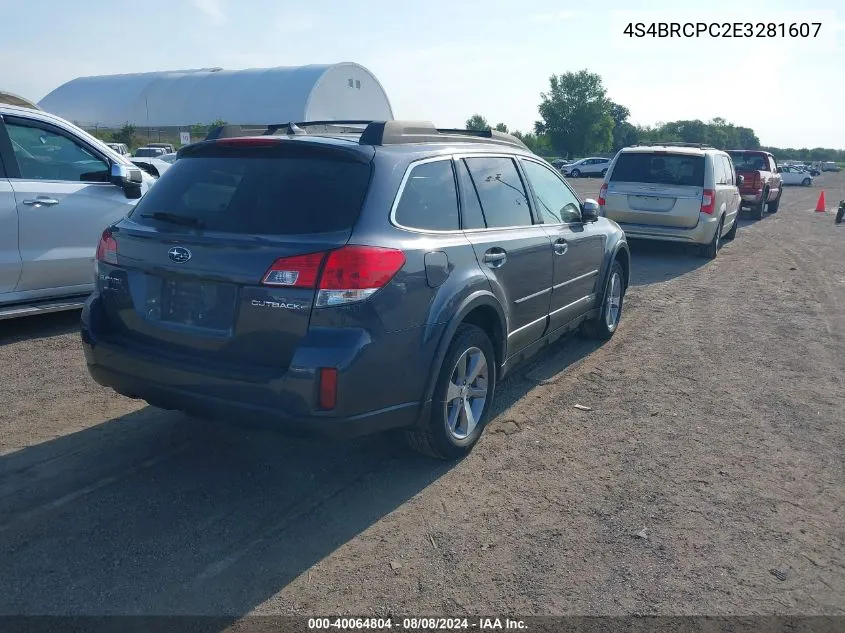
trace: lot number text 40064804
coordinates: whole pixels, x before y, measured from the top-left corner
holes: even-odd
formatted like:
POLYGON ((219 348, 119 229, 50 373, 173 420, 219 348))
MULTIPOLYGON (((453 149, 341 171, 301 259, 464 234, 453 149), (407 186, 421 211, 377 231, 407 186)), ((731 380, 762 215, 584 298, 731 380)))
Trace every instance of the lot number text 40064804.
POLYGON ((527 628, 524 621, 507 618, 480 618, 474 619, 464 618, 409 617, 411 618, 308 618, 308 630, 386 630, 413 631, 455 630, 523 630, 527 628))

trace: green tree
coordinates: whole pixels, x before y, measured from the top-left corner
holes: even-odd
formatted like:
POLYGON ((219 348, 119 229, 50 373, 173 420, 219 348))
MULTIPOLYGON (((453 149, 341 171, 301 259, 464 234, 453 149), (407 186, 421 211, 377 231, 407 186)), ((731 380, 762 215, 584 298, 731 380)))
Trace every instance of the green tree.
POLYGON ((582 70, 575 73, 571 72, 550 76, 550 91, 542 94, 539 109, 541 120, 535 123, 535 134, 547 135, 556 151, 580 155, 607 151, 612 146, 615 123, 612 113, 614 104, 608 99, 600 75, 582 70))
POLYGON ((618 151, 619 149, 639 143, 640 139, 637 127, 626 121, 616 127, 613 132, 613 147, 614 151, 618 151))
POLYGON ((497 123, 494 129, 500 132, 507 133, 509 132, 508 127, 506 124, 502 123, 497 123))
POLYGON ((137 130, 135 126, 127 122, 119 131, 113 134, 114 141, 116 142, 125 144, 130 150, 134 149, 136 145, 137 130))
POLYGON ((519 139, 534 153, 540 156, 551 157, 554 153, 554 149, 548 138, 544 135, 540 135, 533 133, 523 133, 519 131, 515 131, 511 133, 519 139))
POLYGON ((761 146, 758 138, 752 129, 744 127, 736 127, 737 135, 737 148, 746 149, 759 149, 761 146))
POLYGON ((478 131, 482 131, 491 129, 491 127, 485 118, 479 114, 474 114, 465 122, 466 129, 471 130, 478 131))

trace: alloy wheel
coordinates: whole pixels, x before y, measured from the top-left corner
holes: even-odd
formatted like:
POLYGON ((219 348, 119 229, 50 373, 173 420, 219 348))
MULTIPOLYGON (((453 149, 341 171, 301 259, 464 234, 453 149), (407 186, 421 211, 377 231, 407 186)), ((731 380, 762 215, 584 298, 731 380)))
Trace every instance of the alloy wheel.
POLYGON ((455 439, 463 440, 472 434, 481 418, 487 400, 489 387, 489 370, 487 360, 483 351, 477 347, 471 347, 462 353, 452 370, 445 400, 446 425, 449 432, 455 439))

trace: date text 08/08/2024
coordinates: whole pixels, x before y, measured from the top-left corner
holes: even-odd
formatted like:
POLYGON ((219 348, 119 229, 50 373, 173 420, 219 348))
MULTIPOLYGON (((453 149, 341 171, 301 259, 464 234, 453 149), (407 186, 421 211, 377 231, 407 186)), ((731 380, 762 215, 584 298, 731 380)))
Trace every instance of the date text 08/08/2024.
POLYGON ((822 24, 821 22, 773 23, 727 22, 715 22, 711 23, 701 22, 664 22, 640 23, 629 22, 623 30, 623 34, 631 38, 694 38, 701 37, 724 38, 814 38, 818 37, 822 24))
POLYGON ((384 630, 415 631, 455 630, 527 630, 525 622, 517 619, 503 618, 460 618, 413 617, 409 618, 308 618, 308 630, 384 630))

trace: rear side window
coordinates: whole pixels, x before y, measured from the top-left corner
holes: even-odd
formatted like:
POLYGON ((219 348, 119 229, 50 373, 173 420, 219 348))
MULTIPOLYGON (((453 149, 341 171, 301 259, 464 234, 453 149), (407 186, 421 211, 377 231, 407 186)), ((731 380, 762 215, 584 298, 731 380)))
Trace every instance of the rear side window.
POLYGON ((181 157, 137 204, 130 217, 140 224, 155 224, 161 221, 146 216, 159 212, 182 215, 198 220, 203 230, 237 233, 281 235, 328 232, 351 228, 358 218, 369 183, 371 169, 369 164, 325 156, 255 156, 245 152, 241 156, 181 157))
POLYGON ((406 227, 426 230, 447 231, 460 229, 457 196, 451 158, 416 165, 411 170, 396 208, 395 217, 397 223, 406 227))
POLYGON ((495 157, 472 157, 465 160, 478 194, 488 228, 527 226, 533 224, 527 196, 520 176, 512 159, 495 157))
MULTIPOLYGON (((703 187, 705 166, 704 157, 699 155, 640 152, 627 152, 619 155, 610 178, 610 182, 626 182, 703 187)), ((722 170, 717 167, 717 174, 722 170)))
POLYGON ((716 185, 723 185, 728 184, 727 176, 725 165, 720 155, 713 155, 713 161, 714 181, 716 185))
POLYGON ((731 159, 725 155, 720 156, 722 162, 724 166, 726 177, 725 184, 734 185, 735 183, 735 175, 733 165, 731 159))

